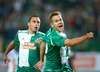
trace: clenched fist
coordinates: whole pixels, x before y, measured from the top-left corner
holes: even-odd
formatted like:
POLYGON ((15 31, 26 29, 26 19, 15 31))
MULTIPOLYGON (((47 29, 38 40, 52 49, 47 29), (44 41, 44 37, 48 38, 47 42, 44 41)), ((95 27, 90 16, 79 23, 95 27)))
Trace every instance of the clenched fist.
POLYGON ((86 36, 89 40, 89 38, 93 38, 94 37, 94 33, 90 32, 86 34, 86 36))

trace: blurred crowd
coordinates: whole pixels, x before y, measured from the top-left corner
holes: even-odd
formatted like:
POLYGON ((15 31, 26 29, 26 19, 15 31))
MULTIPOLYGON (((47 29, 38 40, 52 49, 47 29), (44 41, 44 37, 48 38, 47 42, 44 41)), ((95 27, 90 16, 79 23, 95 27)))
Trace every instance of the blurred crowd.
POLYGON ((48 29, 50 27, 48 19, 48 16, 51 11, 59 11, 61 12, 64 19, 65 25, 65 33, 67 34, 68 38, 71 38, 83 35, 84 34, 91 31, 94 32, 95 36, 95 37, 92 42, 91 40, 87 41, 86 41, 80 45, 74 48, 75 49, 77 49, 79 51, 100 51, 99 45, 100 33, 100 0, 0 0, 0 49, 3 49, 3 53, 5 49, 7 44, 13 39, 16 33, 19 29, 27 29, 27 21, 30 16, 34 14, 36 14, 40 17, 42 22, 41 25, 40 31, 44 32, 45 33, 48 29), (89 49, 86 49, 87 48, 89 49))

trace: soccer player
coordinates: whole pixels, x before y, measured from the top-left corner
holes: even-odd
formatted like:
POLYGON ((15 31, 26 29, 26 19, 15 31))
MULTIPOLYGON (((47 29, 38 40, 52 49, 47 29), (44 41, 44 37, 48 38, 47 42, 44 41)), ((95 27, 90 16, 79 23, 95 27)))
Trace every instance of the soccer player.
POLYGON ((69 69, 66 70, 65 71, 61 62, 61 58, 60 53, 61 55, 60 50, 61 48, 67 46, 74 46, 79 44, 88 39, 93 38, 93 33, 91 32, 87 33, 87 34, 77 38, 69 39, 66 38, 61 35, 61 31, 62 33, 64 29, 64 23, 60 12, 56 11, 51 13, 50 14, 49 16, 51 28, 47 31, 45 37, 43 38, 43 42, 41 42, 40 53, 40 61, 41 59, 40 63, 36 66, 37 69, 41 68, 42 64, 42 63, 44 60, 44 54, 46 54, 46 62, 44 70, 44 72, 72 72, 74 71, 69 71, 69 69))
POLYGON ((8 53, 14 48, 15 48, 16 45, 19 49, 18 66, 17 64, 16 72, 42 72, 39 70, 35 69, 34 65, 35 67, 36 63, 37 65, 40 59, 40 47, 39 45, 41 41, 41 39, 44 35, 44 33, 43 33, 39 31, 38 31, 40 27, 40 18, 36 15, 34 15, 30 17, 28 21, 28 30, 19 30, 16 35, 14 39, 15 40, 12 40, 10 44, 8 46, 4 55, 4 59, 5 63, 9 62, 8 53))

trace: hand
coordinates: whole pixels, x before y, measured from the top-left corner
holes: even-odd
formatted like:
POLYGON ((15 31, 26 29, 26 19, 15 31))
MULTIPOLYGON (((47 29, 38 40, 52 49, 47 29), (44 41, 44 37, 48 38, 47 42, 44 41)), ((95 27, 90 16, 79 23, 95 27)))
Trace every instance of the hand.
POLYGON ((86 37, 89 38, 93 38, 94 36, 93 37, 94 33, 90 32, 86 34, 86 37))
POLYGON ((34 66, 36 70, 37 69, 39 70, 43 67, 43 63, 40 61, 34 66))
POLYGON ((4 55, 4 60, 5 64, 9 63, 10 61, 11 60, 7 57, 9 56, 4 55))

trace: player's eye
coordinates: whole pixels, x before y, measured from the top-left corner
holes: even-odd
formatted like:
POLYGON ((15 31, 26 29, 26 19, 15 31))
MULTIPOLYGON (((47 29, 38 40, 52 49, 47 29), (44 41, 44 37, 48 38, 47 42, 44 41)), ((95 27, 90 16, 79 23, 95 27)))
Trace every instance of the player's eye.
POLYGON ((33 23, 36 23, 36 21, 33 21, 33 23))
POLYGON ((58 22, 58 20, 55 20, 55 22, 58 22))
POLYGON ((59 19, 59 21, 62 21, 62 19, 59 19))
POLYGON ((41 21, 37 21, 38 25, 40 22, 41 21))

